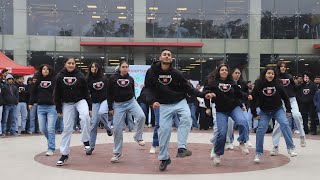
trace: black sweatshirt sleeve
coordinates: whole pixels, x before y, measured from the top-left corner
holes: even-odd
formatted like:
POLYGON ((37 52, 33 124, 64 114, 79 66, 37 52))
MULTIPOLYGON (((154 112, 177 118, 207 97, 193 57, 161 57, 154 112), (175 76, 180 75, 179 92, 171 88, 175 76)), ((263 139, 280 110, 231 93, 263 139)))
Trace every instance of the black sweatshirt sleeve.
POLYGON ((157 102, 155 95, 153 92, 154 89, 156 89, 155 85, 152 81, 152 74, 151 69, 149 69, 146 74, 145 80, 144 83, 144 88, 146 89, 145 92, 147 99, 147 103, 151 105, 153 105, 154 102, 157 102))
POLYGON ((250 104, 251 104, 251 112, 253 116, 253 117, 257 117, 258 115, 256 110, 257 106, 257 104, 258 94, 261 87, 260 86, 259 82, 256 82, 251 94, 253 98, 250 104))
POLYGON ((107 84, 107 95, 108 105, 109 111, 113 110, 113 106, 112 106, 114 102, 113 87, 113 81, 114 77, 112 75, 109 79, 109 80, 107 84))
POLYGON ((90 112, 92 109, 92 102, 89 91, 88 86, 88 85, 85 78, 84 79, 84 75, 81 79, 82 79, 83 88, 81 88, 83 96, 84 96, 85 100, 86 100, 89 107, 90 112))
POLYGON ((289 98, 286 92, 285 91, 283 86, 279 84, 278 86, 280 94, 281 97, 284 102, 286 108, 286 112, 289 113, 291 113, 291 107, 289 98))
POLYGON ((33 105, 35 103, 38 91, 38 88, 37 87, 39 86, 40 82, 39 78, 34 85, 35 86, 29 86, 30 96, 29 105, 33 105))
POLYGON ((56 107, 56 109, 58 113, 62 113, 62 102, 61 98, 62 100, 61 84, 60 80, 61 80, 59 76, 57 76, 56 81, 56 83, 54 91, 54 100, 56 107))

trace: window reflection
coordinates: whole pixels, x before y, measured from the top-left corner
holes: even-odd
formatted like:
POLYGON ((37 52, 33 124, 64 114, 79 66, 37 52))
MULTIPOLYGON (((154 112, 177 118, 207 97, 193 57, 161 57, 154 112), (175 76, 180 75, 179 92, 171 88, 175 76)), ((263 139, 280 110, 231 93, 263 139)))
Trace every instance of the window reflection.
POLYGON ((186 1, 178 0, 147 0, 147 18, 146 31, 147 37, 164 38, 247 38, 248 30, 248 23, 247 19, 248 13, 249 0, 237 1, 213 0, 201 0, 196 2, 190 0, 186 1), (168 9, 167 4, 171 5, 168 9))
POLYGON ((69 1, 61 0, 28 0, 27 7, 28 15, 28 35, 69 36, 76 36, 107 37, 133 37, 133 1, 129 0, 68 0, 69 1))
POLYGON ((12 1, 8 0, 1 0, 0 3, 0 34, 13 34, 13 6, 12 1))

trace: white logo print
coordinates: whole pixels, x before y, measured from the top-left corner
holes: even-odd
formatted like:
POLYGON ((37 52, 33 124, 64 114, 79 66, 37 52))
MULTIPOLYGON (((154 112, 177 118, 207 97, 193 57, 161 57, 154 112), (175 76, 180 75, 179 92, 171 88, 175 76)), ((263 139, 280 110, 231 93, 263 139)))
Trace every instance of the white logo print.
POLYGON ((129 79, 119 79, 118 78, 117 83, 120 87, 127 87, 130 83, 129 79))
POLYGON ((25 87, 19 87, 19 92, 25 91, 25 87))
POLYGON ((266 96, 273 96, 276 92, 276 88, 274 87, 265 87, 267 88, 263 88, 263 94, 266 96))
POLYGON ((282 82, 283 86, 285 86, 285 87, 289 85, 290 84, 290 80, 288 79, 280 79, 282 82))
POLYGON ((218 85, 219 89, 223 92, 227 92, 230 91, 231 87, 231 84, 218 83, 220 84, 218 85))
POLYGON ((47 88, 51 86, 52 82, 50 81, 41 81, 40 83, 40 87, 43 88, 47 88))
POLYGON ((158 80, 161 84, 166 85, 170 84, 172 80, 172 79, 171 75, 159 75, 158 80))
POLYGON ((105 84, 101 81, 99 82, 93 83, 93 87, 95 90, 99 90, 103 89, 104 85, 105 84))
POLYGON ((77 80, 77 78, 75 77, 65 77, 64 76, 63 81, 66 85, 71 86, 75 84, 77 80))
POLYGON ((304 95, 308 95, 310 91, 310 89, 303 89, 303 93, 304 95))

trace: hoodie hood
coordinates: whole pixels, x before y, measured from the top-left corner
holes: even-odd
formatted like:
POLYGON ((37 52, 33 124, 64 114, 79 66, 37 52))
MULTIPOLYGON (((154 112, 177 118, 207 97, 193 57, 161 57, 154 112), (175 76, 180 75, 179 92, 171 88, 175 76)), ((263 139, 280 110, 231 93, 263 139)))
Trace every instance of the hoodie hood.
MULTIPOLYGON (((154 71, 158 72, 165 71, 161 69, 161 64, 160 60, 153 62, 151 66, 151 67, 154 71)), ((168 71, 165 72, 172 71, 173 67, 174 68, 173 66, 171 62, 170 67, 168 70, 168 71)))

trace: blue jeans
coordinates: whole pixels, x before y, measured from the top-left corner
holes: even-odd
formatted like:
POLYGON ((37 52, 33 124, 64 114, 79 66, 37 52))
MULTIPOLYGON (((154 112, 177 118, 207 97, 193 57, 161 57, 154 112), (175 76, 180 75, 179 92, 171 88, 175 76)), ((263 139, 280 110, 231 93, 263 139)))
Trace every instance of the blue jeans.
POLYGON ((246 117, 244 113, 241 108, 238 106, 231 111, 229 112, 216 112, 216 116, 217 120, 216 120, 218 132, 217 130, 217 137, 214 149, 215 154, 219 155, 219 156, 224 154, 224 147, 226 142, 226 138, 228 127, 228 117, 231 117, 234 121, 238 127, 239 131, 239 136, 237 140, 241 143, 245 143, 247 140, 249 129, 246 117))
POLYGON ((34 133, 36 128, 35 129, 35 124, 37 113, 37 108, 38 104, 36 103, 34 104, 33 104, 32 108, 29 113, 30 113, 29 116, 29 122, 30 120, 29 127, 29 132, 30 132, 34 133))
POLYGON ((57 119, 55 129, 56 127, 56 131, 61 132, 59 133, 63 132, 63 125, 64 127, 63 122, 63 118, 62 117, 58 117, 57 119))
POLYGON ((97 131, 100 120, 102 122, 106 131, 111 131, 111 130, 108 124, 108 103, 106 99, 105 101, 104 101, 100 103, 93 103, 92 106, 92 119, 90 125, 90 144, 91 148, 95 148, 96 143, 97 131))
POLYGON ((158 130, 159 128, 159 117, 160 119, 159 109, 154 109, 155 121, 155 125, 154 129, 153 136, 152 146, 155 147, 159 146, 158 130))
POLYGON ((113 153, 115 154, 122 153, 123 140, 123 136, 124 118, 129 114, 133 116, 136 123, 135 125, 137 130, 134 136, 134 140, 139 141, 139 140, 143 140, 142 136, 146 117, 145 116, 141 108, 135 99, 136 98, 131 98, 133 99, 123 102, 114 102, 113 106, 114 112, 113 122, 114 124, 114 142, 113 153))
POLYGON ((57 114, 55 105, 38 105, 37 110, 39 126, 40 131, 46 138, 48 142, 48 150, 55 152, 55 126, 57 118, 57 114))
MULTIPOLYGON (((27 109, 27 103, 23 102, 19 102, 17 106, 17 107, 18 114, 20 114, 21 120, 21 131, 26 131, 26 125, 28 112, 27 109)), ((18 129, 18 124, 15 126, 17 126, 16 128, 18 129)))
POLYGON ((9 130, 11 134, 15 134, 17 130, 18 132, 17 125, 18 121, 17 116, 17 105, 6 105, 4 106, 3 115, 2 126, 2 130, 4 134, 7 130, 7 122, 9 122, 10 130, 9 128, 9 130), (8 120, 9 118, 9 121, 8 120))
POLYGON ((188 106, 187 101, 184 99, 179 102, 171 104, 161 104, 160 107, 160 112, 159 125, 160 127, 158 131, 160 152, 159 151, 158 160, 167 160, 169 157, 169 153, 168 151, 171 134, 171 130, 173 121, 173 117, 175 116, 179 117, 180 121, 178 128, 177 137, 178 135, 178 148, 186 148, 187 140, 187 139, 189 135, 192 123, 191 115, 190 110, 188 106))
POLYGON ((188 103, 188 107, 189 105, 192 121, 192 127, 197 128, 199 128, 198 121, 198 119, 196 117, 196 105, 195 107, 194 103, 188 103))
POLYGON ((291 150, 295 148, 294 143, 293 145, 292 135, 288 120, 286 116, 286 114, 282 106, 279 109, 272 111, 265 112, 261 110, 259 116, 260 116, 260 120, 258 121, 258 125, 256 135, 256 154, 263 154, 263 152, 264 136, 268 128, 269 122, 271 118, 275 118, 278 122, 280 124, 280 128, 285 140, 287 147, 288 150, 291 150))

